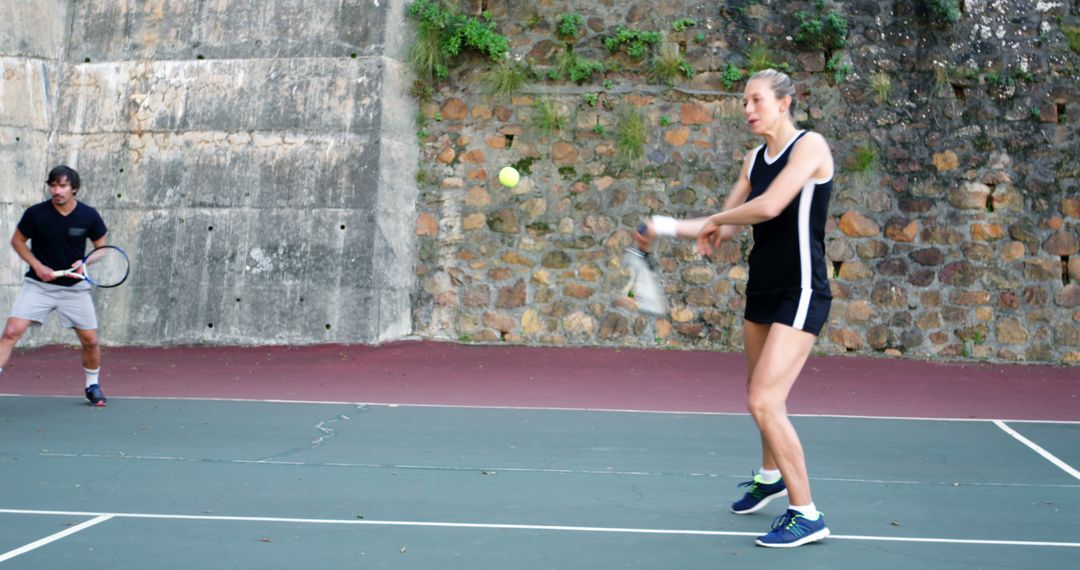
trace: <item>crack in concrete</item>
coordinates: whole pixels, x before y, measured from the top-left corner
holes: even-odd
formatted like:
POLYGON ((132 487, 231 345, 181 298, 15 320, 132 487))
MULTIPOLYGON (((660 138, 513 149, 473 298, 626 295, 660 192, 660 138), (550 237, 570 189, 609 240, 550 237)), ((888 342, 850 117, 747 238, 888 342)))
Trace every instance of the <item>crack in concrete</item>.
MULTIPOLYGON (((337 436, 337 431, 327 425, 334 424, 340 421, 347 421, 351 419, 350 415, 346 413, 342 413, 330 419, 320 421, 313 427, 322 434, 309 442, 309 448, 320 447, 324 442, 337 436)), ((361 413, 365 411, 367 407, 366 405, 358 405, 356 408, 356 413, 361 413)))

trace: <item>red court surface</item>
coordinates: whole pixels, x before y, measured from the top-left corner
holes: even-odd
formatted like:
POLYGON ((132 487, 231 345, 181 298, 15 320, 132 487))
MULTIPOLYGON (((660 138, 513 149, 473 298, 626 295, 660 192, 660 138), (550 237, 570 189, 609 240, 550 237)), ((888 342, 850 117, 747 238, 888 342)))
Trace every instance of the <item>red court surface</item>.
MULTIPOLYGON (((744 413, 744 364, 740 353, 606 348, 552 348, 470 345, 424 341, 399 341, 378 346, 232 347, 104 348, 101 384, 110 398, 139 397, 174 397, 484 406, 536 407, 744 413)), ((789 412, 799 414, 1080 421, 1080 368, 980 363, 938 363, 882 358, 815 356, 810 359, 789 400, 789 412)), ((17 351, 0 378, 0 393, 32 395, 80 395, 83 381, 78 349, 69 346, 17 351)))

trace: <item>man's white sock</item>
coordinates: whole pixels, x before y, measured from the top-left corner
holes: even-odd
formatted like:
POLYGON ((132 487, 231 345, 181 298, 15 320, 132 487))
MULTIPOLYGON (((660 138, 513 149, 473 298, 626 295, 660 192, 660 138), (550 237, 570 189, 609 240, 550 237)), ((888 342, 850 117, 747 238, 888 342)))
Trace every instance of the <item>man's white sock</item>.
POLYGON ((99 384, 99 380, 98 380, 100 368, 91 370, 84 368, 84 370, 86 377, 86 387, 88 388, 96 384, 99 384))
POLYGON ((778 482, 782 478, 781 472, 777 469, 769 470, 762 467, 757 472, 758 482, 765 484, 770 484, 778 482))
POLYGON ((820 515, 819 511, 818 511, 813 502, 808 505, 802 506, 790 505, 790 508, 797 511, 809 520, 817 520, 820 515))

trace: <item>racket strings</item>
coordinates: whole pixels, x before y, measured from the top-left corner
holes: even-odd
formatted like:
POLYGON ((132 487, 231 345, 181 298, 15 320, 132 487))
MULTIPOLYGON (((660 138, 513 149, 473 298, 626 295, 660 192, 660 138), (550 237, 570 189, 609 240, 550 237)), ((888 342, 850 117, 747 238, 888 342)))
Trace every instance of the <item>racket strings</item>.
POLYGON ((106 248, 94 252, 86 261, 84 273, 92 282, 102 286, 114 285, 120 283, 126 278, 128 270, 128 261, 126 257, 121 251, 111 248, 106 248))

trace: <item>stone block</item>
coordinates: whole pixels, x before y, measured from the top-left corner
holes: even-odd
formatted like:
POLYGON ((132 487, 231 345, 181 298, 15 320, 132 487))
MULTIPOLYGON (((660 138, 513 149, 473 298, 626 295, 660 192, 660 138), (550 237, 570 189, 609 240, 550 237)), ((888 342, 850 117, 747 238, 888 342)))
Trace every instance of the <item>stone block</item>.
POLYGON ((438 224, 434 215, 430 213, 422 213, 417 217, 415 232, 417 236, 436 236, 438 232, 438 224))
POLYGON ((1026 253, 1026 248, 1022 242, 1012 241, 1007 243, 1003 244, 1001 252, 1001 259, 1005 261, 1015 261, 1022 258, 1026 253))
POLYGON ((1062 198, 1060 209, 1061 213, 1066 217, 1073 218, 1080 218, 1080 197, 1068 196, 1062 198))
POLYGON ((924 266, 938 266, 944 262, 945 257, 942 251, 938 248, 934 247, 935 248, 927 248, 914 251, 909 256, 917 263, 924 266))
POLYGON ((952 150, 948 150, 938 153, 934 153, 932 158, 935 168, 940 172, 953 170, 959 167, 959 160, 956 154, 952 150))
POLYGON ((968 261, 958 261, 945 264, 938 274, 938 280, 945 284, 960 287, 968 287, 972 285, 977 281, 978 273, 974 265, 968 261))
POLYGON ((840 269, 837 275, 838 279, 846 281, 855 281, 872 278, 874 273, 864 263, 857 261, 846 261, 840 264, 840 269))
POLYGON ((953 207, 964 210, 985 210, 987 206, 990 193, 989 187, 983 184, 974 182, 965 182, 961 186, 950 191, 948 195, 948 201, 953 207))
POLYGON ((527 301, 527 289, 524 279, 519 279, 513 286, 499 288, 498 297, 496 303, 496 307, 502 309, 508 309, 520 307, 525 305, 527 301))
POLYGON ((1055 297, 1055 303, 1059 306, 1066 308, 1074 308, 1080 306, 1080 284, 1074 283, 1069 283, 1056 292, 1055 297))
POLYGON ((905 290, 901 287, 893 283, 886 281, 880 281, 875 284, 871 292, 871 299, 873 303, 879 307, 888 308, 906 308, 908 304, 905 290))
POLYGON ((1062 267, 1060 261, 1055 259, 1029 259, 1024 261, 1024 275, 1025 279, 1042 281, 1053 280, 1060 280, 1062 267))
POLYGON ((880 230, 875 222, 855 211, 850 210, 841 216, 839 226, 840 230, 846 235, 850 237, 871 237, 879 234, 880 230))
POLYGON ((982 241, 996 241, 1002 239, 1007 235, 1005 230, 1000 224, 981 224, 977 223, 971 225, 971 236, 973 240, 982 241))
POLYGON ((1048 254, 1059 256, 1069 256, 1080 252, 1080 241, 1074 231, 1063 230, 1056 232, 1050 236, 1043 242, 1042 247, 1048 254))
POLYGON ((893 218, 886 223, 885 232, 886 237, 895 241, 905 243, 910 243, 914 241, 918 235, 918 222, 900 218, 893 218))

